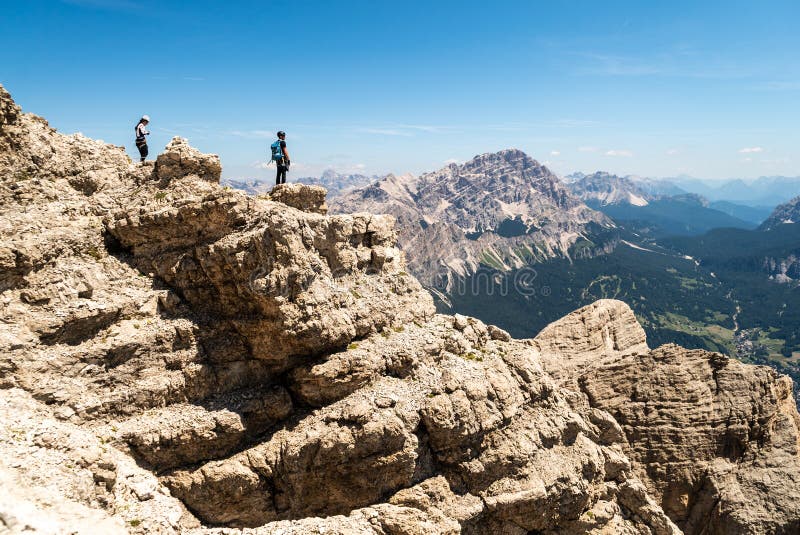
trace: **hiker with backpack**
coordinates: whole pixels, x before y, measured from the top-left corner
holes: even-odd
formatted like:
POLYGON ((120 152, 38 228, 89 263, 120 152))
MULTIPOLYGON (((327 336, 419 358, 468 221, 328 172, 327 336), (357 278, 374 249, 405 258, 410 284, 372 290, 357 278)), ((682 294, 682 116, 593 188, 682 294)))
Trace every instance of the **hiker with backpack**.
POLYGON ((286 174, 290 165, 290 161, 289 154, 286 148, 286 144, 285 139, 286 135, 284 131, 279 131, 277 134, 278 139, 271 144, 271 160, 276 162, 277 167, 276 184, 277 185, 286 183, 286 174))
POLYGON ((137 124, 135 128, 136 137, 135 142, 140 154, 140 162, 143 163, 148 155, 148 148, 146 138, 145 136, 150 135, 150 132, 146 130, 146 126, 150 123, 150 119, 148 115, 143 115, 137 124))

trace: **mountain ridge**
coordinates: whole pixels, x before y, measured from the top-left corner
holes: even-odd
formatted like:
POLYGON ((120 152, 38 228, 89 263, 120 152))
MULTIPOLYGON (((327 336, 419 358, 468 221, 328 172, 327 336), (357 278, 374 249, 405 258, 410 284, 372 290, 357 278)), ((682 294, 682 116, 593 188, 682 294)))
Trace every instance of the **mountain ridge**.
POLYGON ((532 339, 516 340, 502 329, 470 317, 434 314, 432 298, 406 270, 392 218, 368 213, 329 215, 323 187, 288 184, 257 198, 220 186, 221 161, 175 137, 153 163, 133 164, 120 147, 56 132, 42 119, 22 112, 0 85, 0 283, 0 441, 2 445, 0 517, 13 531, 208 535, 343 533, 382 535, 525 533, 677 535, 681 534, 790 532, 800 524, 800 422, 788 379, 765 367, 744 365, 716 353, 664 346, 651 351, 630 308, 618 300, 601 300, 565 316, 532 339))
POLYGON ((770 216, 760 225, 759 230, 772 230, 778 228, 782 225, 787 224, 795 224, 800 223, 800 195, 776 207, 770 216))
POLYGON ((684 192, 676 194, 655 193, 653 188, 648 189, 648 183, 639 178, 621 177, 605 172, 597 172, 567 183, 570 190, 591 207, 601 211, 623 226, 640 234, 652 237, 663 237, 671 235, 697 235, 718 227, 753 228, 755 224, 739 219, 732 215, 712 208, 707 200, 698 194, 684 192))
MULTIPOLYGON (((511 266, 521 267, 533 259, 576 254, 570 249, 595 230, 608 231, 614 229, 611 221, 601 214, 590 209, 572 195, 547 168, 518 149, 507 149, 499 152, 482 154, 463 164, 451 164, 437 171, 401 180, 392 175, 367 187, 333 199, 330 205, 334 211, 367 211, 392 214, 397 218, 400 231, 400 244, 407 254, 412 271, 430 286, 439 277, 446 279, 445 287, 450 287, 454 277, 474 273, 483 265, 506 269, 511 266)), ((588 245, 585 249, 596 253, 613 246, 612 239, 601 243, 588 245)))

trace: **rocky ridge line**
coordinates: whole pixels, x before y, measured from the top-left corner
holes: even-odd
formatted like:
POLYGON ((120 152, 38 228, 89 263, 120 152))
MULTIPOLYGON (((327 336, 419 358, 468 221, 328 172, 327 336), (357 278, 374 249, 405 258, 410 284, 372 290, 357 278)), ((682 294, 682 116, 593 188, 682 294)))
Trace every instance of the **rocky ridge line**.
POLYGON ((612 250, 616 244, 612 231, 614 224, 606 216, 589 208, 571 193, 550 170, 518 149, 509 149, 492 154, 482 154, 463 164, 452 164, 438 171, 424 174, 419 177, 390 175, 369 186, 338 196, 331 201, 332 211, 339 213, 362 211, 393 214, 398 220, 399 245, 407 257, 411 271, 426 287, 451 292, 457 278, 467 277, 482 269, 512 270, 554 257, 570 258, 600 254, 612 250))
POLYGON ((0 87, 0 168, 2 288, 0 335, 0 441, 10 454, 0 460, 0 476, 17 490, 0 500, 0 517, 11 530, 48 532, 58 525, 89 534, 101 524, 111 533, 362 533, 366 534, 491 533, 639 533, 643 534, 791 532, 797 521, 797 415, 784 379, 766 369, 720 361, 720 356, 667 346, 650 352, 629 309, 610 300, 573 314, 532 340, 515 340, 500 329, 463 316, 433 315, 432 299, 406 271, 391 217, 368 214, 324 216, 324 191, 303 186, 278 189, 262 199, 221 188, 219 158, 200 153, 176 137, 154 164, 131 165, 121 148, 54 132, 42 119, 23 113, 0 87), (693 429, 704 464, 694 472, 692 449, 660 428, 663 422, 638 404, 642 395, 663 401, 669 422, 715 410, 712 428, 693 429), (640 363, 655 386, 634 392, 640 363), (692 520, 696 511, 714 511, 703 527, 692 520), (617 384, 607 370, 625 370, 627 381, 617 384), (676 394, 691 386, 700 394, 674 401, 676 394), (735 501, 742 488, 751 494, 747 504, 735 501), (673 391, 654 388, 664 376, 673 391), (684 365, 709 373, 679 373, 684 365), (674 465, 680 477, 664 479, 674 465), (651 443, 668 452, 661 459, 651 443), (744 391, 761 393, 742 400, 744 391))

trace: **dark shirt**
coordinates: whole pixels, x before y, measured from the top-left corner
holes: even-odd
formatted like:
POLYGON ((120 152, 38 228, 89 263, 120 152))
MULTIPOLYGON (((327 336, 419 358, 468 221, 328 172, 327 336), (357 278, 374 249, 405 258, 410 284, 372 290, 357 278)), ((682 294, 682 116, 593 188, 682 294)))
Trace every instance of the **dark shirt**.
POLYGON ((283 154, 283 158, 278 162, 277 162, 280 167, 285 167, 286 165, 287 160, 285 151, 286 147, 286 143, 284 140, 280 140, 281 153, 283 154))

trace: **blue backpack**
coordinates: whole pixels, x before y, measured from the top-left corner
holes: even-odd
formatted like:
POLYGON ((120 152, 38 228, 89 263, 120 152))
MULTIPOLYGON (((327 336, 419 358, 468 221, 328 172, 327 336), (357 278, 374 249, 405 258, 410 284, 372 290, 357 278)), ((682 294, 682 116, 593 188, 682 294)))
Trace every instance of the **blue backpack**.
POLYGON ((281 140, 279 139, 270 145, 272 155, 270 160, 278 162, 284 158, 281 147, 281 140))

